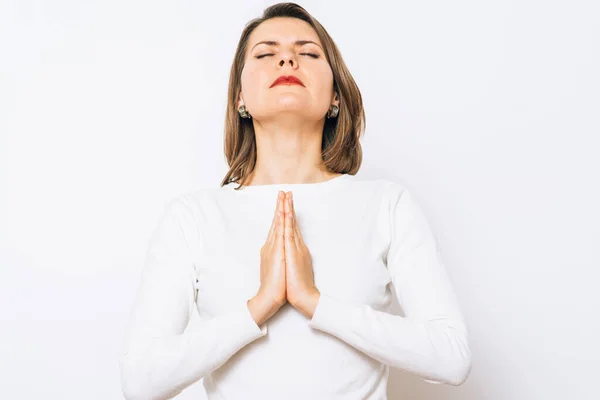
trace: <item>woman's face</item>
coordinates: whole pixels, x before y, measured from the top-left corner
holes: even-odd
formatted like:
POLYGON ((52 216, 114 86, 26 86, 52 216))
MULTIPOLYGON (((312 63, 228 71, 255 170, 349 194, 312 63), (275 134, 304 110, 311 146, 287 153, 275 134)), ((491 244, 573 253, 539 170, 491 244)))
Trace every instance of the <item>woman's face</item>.
POLYGON ((243 104, 255 120, 259 121, 277 117, 308 119, 316 121, 324 118, 331 104, 340 104, 333 87, 333 74, 317 34, 309 24, 300 19, 279 17, 267 20, 254 29, 249 38, 245 63, 241 76, 241 92, 238 107, 243 104), (273 82, 282 75, 292 75, 299 79, 303 85, 295 84, 291 85, 283 84, 272 86, 273 82), (273 43, 260 43, 266 40, 273 43))

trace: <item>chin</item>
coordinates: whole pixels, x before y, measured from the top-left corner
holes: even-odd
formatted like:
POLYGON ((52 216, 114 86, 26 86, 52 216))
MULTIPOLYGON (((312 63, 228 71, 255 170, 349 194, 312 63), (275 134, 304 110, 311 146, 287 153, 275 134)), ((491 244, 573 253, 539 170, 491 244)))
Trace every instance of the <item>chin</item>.
POLYGON ((304 120, 319 119, 305 109, 280 108, 282 109, 277 109, 269 110, 269 112, 261 115, 257 120, 262 120, 287 119, 291 120, 295 119, 304 120))
POLYGON ((295 102, 277 102, 271 109, 273 113, 306 113, 310 106, 309 102, 299 102, 293 101, 295 102))

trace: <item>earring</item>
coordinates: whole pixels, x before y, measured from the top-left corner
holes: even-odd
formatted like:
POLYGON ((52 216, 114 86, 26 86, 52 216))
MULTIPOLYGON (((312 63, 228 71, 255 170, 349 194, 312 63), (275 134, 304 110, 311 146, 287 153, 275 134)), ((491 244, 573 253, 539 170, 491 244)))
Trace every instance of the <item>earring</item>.
POLYGON ((238 111, 241 117, 244 118, 251 118, 251 116, 247 110, 246 109, 245 105, 241 105, 238 109, 238 111))
POLYGON ((338 115, 339 109, 340 108, 336 105, 332 105, 330 109, 328 110, 327 114, 327 118, 334 118, 338 115))

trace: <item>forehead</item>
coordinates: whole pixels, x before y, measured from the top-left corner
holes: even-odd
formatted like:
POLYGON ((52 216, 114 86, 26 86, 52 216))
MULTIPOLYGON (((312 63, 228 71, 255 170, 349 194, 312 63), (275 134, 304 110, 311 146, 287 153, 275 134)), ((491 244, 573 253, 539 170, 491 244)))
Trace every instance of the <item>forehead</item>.
POLYGON ((295 18, 276 17, 265 21, 255 28, 248 39, 248 48, 252 48, 258 41, 271 40, 279 42, 282 44, 291 43, 297 40, 311 40, 322 46, 316 31, 305 21, 295 18))

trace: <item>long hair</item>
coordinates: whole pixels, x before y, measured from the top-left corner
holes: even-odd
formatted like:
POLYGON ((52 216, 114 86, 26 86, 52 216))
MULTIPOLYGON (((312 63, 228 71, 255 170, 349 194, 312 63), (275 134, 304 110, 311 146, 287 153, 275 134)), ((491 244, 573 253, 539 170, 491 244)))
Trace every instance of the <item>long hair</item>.
POLYGON ((321 151, 323 163, 331 172, 356 175, 362 162, 362 149, 359 139, 363 136, 366 125, 366 120, 360 91, 344 62, 340 52, 332 38, 321 24, 302 7, 294 3, 287 2, 273 5, 265 9, 262 16, 249 21, 242 32, 235 54, 230 73, 224 135, 224 150, 229 169, 220 185, 235 182, 240 184, 236 190, 241 188, 256 165, 257 151, 254 127, 251 119, 242 119, 237 109, 238 95, 241 89, 241 76, 248 44, 248 39, 253 30, 266 20, 277 17, 297 18, 310 24, 316 32, 323 46, 326 58, 333 72, 334 89, 339 99, 339 112, 337 117, 325 119, 321 151))

